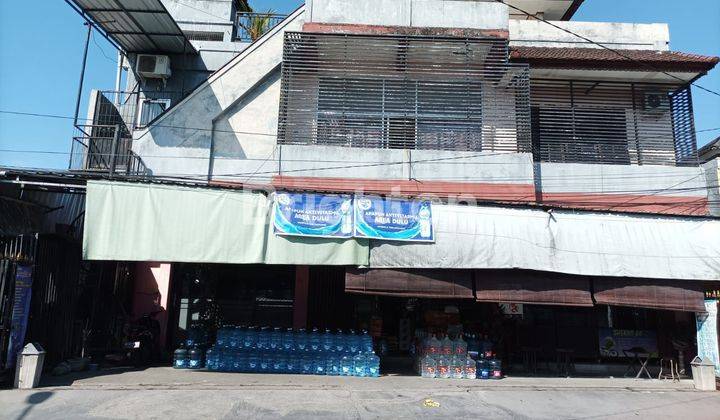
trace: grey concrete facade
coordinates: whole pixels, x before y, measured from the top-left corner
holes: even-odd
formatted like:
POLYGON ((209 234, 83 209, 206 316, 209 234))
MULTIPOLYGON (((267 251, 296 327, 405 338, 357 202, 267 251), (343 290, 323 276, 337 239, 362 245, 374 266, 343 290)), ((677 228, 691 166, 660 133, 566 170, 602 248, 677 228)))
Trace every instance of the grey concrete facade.
MULTIPOLYGON (((607 47, 619 49, 651 50, 664 51, 669 50, 670 35, 668 25, 661 23, 646 24, 562 21, 554 21, 553 24, 583 36, 607 47)), ((510 45, 546 47, 595 48, 602 48, 597 45, 589 43, 574 35, 568 33, 537 20, 514 20, 509 21, 510 45)))
MULTIPOLYGON (((453 3, 453 7, 467 3, 471 7, 496 7, 489 3, 419 0, 387 1, 378 7, 391 7, 395 12, 387 14, 356 6, 350 13, 344 0, 313 0, 217 71, 179 104, 159 118, 153 126, 136 132, 133 148, 154 175, 258 184, 268 183, 277 175, 308 177, 335 177, 398 180, 409 179, 485 183, 519 183, 534 186, 537 192, 547 193, 612 194, 647 194, 698 198, 707 197, 705 175, 699 168, 657 166, 544 163, 533 165, 531 155, 513 154, 498 157, 486 155, 469 158, 458 152, 356 149, 324 146, 281 146, 277 144, 278 110, 281 93, 280 68, 282 63, 283 39, 285 31, 300 31, 308 16, 323 22, 363 22, 367 24, 411 24, 409 6, 446 7, 445 3, 453 3), (439 156, 449 161, 417 162, 439 156), (381 19, 392 19, 387 21, 371 20, 369 13, 381 19)), ((620 42, 619 46, 665 50, 669 46, 667 24, 644 25, 603 23, 562 22, 569 28, 600 41, 620 42)), ((571 42, 563 32, 544 29, 535 21, 509 21, 511 42, 532 45, 572 46, 583 47, 587 45, 571 42)), ((495 28, 501 19, 475 25, 495 28)), ((441 25, 464 25, 458 20, 441 25)), ((488 129, 500 129, 487 120, 488 129)), ((506 9, 504 21, 508 22, 506 9)))
POLYGON ((353 0, 306 0, 307 22, 414 27, 456 28, 483 29, 508 29, 509 11, 506 5, 496 2, 488 2, 469 0, 378 0, 371 2, 360 2, 353 0))
POLYGON ((705 177, 705 184, 707 187, 707 195, 709 203, 709 210, 711 215, 718 217, 720 217, 720 158, 716 158, 703 164, 702 167, 705 177))

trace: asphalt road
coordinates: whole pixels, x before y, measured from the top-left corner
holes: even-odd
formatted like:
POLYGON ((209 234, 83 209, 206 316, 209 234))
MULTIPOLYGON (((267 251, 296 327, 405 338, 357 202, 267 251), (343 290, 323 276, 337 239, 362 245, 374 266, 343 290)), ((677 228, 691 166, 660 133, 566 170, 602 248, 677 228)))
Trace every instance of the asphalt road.
POLYGON ((31 391, 11 390, 0 391, 0 419, 85 419, 94 418, 132 419, 141 418, 185 419, 258 419, 273 418, 309 419, 336 418, 369 419, 378 418, 409 419, 427 418, 550 419, 627 418, 678 419, 720 419, 720 393, 677 390, 582 389, 483 388, 401 389, 304 389, 300 386, 296 388, 262 389, 154 389, 97 389, 49 388, 31 391))

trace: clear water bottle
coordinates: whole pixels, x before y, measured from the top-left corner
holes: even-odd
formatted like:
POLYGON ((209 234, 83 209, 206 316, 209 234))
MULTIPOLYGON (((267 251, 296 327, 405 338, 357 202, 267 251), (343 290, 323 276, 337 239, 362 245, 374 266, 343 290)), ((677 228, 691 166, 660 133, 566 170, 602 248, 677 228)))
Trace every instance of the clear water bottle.
POLYGON ((299 372, 299 364, 298 359, 296 354, 292 353, 288 353, 287 355, 286 366, 286 372, 290 374, 294 374, 299 372))
POLYGON ((283 332, 282 337, 282 346, 284 351, 289 353, 295 351, 295 341, 293 329, 289 328, 283 332))
POLYGON ((347 337, 347 350, 352 356, 358 353, 360 349, 360 336, 357 335, 354 330, 351 330, 349 335, 347 337))
POLYGON ((372 337, 369 335, 368 331, 364 330, 362 331, 361 342, 361 349, 363 353, 372 353, 374 350, 372 337))
POLYGON ((334 346, 334 336, 330 330, 326 329, 323 334, 322 337, 322 351, 327 354, 333 353, 335 349, 334 346))
POLYGON ((427 345, 426 354, 428 354, 434 357, 440 354, 441 342, 434 336, 436 335, 431 335, 431 336, 428 341, 427 345))
POLYGON ((316 354, 321 351, 321 337, 318 328, 313 328, 309 335, 308 341, 309 351, 316 354))
POLYGON ((365 355, 359 352, 353 359, 353 376, 364 377, 368 376, 367 373, 367 363, 365 355))
POLYGON ((331 355, 326 357, 325 361, 326 365, 326 375, 332 376, 336 376, 339 375, 339 367, 337 364, 337 358, 333 355, 331 355))
POLYGON ((430 354, 426 354, 423 358, 421 364, 421 376, 425 378, 437 378, 437 363, 434 357, 430 354))
POLYGON ((453 351, 456 356, 464 358, 467 354, 468 350, 468 346, 466 341, 463 340, 462 336, 460 336, 455 340, 453 340, 453 351))
POLYGON ((476 377, 479 379, 489 379, 490 375, 490 370, 488 364, 486 360, 481 358, 477 361, 476 366, 476 377))
POLYGON ((272 354, 272 373, 286 373, 286 366, 287 364, 284 352, 276 352, 272 354))
POLYGON ((353 370, 354 369, 352 356, 347 355, 343 355, 340 360, 340 375, 343 376, 352 376, 353 370))
POLYGON ((229 371, 228 364, 228 349, 226 348, 221 348, 219 349, 218 349, 216 369, 219 371, 224 372, 229 371))
POLYGON ((489 364, 489 370, 490 370, 489 374, 492 379, 502 379, 503 375, 502 374, 502 364, 500 360, 498 359, 491 359, 488 364, 489 364))
POLYGON ((451 339, 446 335, 445 336, 441 341, 440 349, 440 353, 444 356, 451 356, 453 353, 453 343, 451 339))
POLYGON ((233 328, 228 331, 227 342, 227 347, 234 349, 237 349, 239 346, 238 339, 238 335, 236 329, 237 328, 233 328))
POLYGON ((282 334, 280 328, 275 328, 270 332, 269 343, 269 349, 274 352, 279 351, 282 347, 282 334))
POLYGON ((377 355, 373 353, 366 354, 367 371, 368 369, 367 376, 372 377, 380 377, 380 359, 377 355))
POLYGON ((323 353, 316 353, 313 359, 314 374, 319 375, 325 375, 326 373, 326 364, 325 359, 322 354, 323 353))
POLYGON ((252 327, 247 330, 243 340, 243 345, 242 347, 246 350, 251 350, 256 348, 257 339, 258 333, 255 328, 252 327))
POLYGON ((268 349, 269 347, 269 332, 267 327, 262 327, 258 333, 257 334, 257 339, 256 346, 255 346, 259 351, 263 351, 268 349))
POLYGON ((242 361, 244 354, 236 350, 233 350, 229 357, 230 359, 228 365, 230 371, 235 372, 242 372, 244 367, 242 365, 242 361))
POLYGON ((303 355, 300 359, 300 365, 301 373, 304 374, 311 374, 314 372, 313 365, 313 358, 308 355, 303 355))
POLYGON ((302 353, 307 351, 308 347, 307 339, 307 335, 304 329, 296 330, 294 334, 295 347, 297 352, 302 353))
POLYGON ((345 344, 346 342, 345 335, 342 331, 338 331, 336 335, 335 334, 334 345, 334 352, 342 357, 341 356, 345 351, 345 344))
POLYGON ((217 331, 216 338, 216 345, 218 348, 227 347, 228 331, 227 327, 222 327, 217 331))
POLYGON ((451 358, 450 365, 451 375, 453 379, 463 379, 465 374, 465 369, 466 357, 460 357, 456 355, 451 358))
POLYGON ((216 364, 215 359, 217 352, 214 347, 211 347, 206 350, 205 355, 205 361, 206 369, 209 371, 214 371, 217 369, 215 368, 216 364))
POLYGON ((258 372, 263 373, 267 373, 271 371, 271 358, 269 354, 262 352, 264 353, 260 353, 259 357, 258 372))
POLYGON ((260 358, 257 353, 253 351, 254 352, 252 352, 248 354, 247 371, 252 373, 259 372, 260 370, 260 358))
POLYGON ((474 361, 470 356, 466 357, 465 372, 464 379, 476 379, 477 373, 475 359, 474 361))
POLYGON ((451 377, 449 362, 448 358, 442 354, 437 357, 437 377, 440 378, 446 379, 451 377))
POLYGON ((174 351, 173 367, 175 368, 182 369, 187 368, 188 364, 187 356, 187 350, 183 348, 179 348, 174 351))
POLYGON ((244 345, 244 341, 245 337, 247 334, 248 330, 246 326, 241 326, 237 328, 236 328, 234 333, 235 335, 236 347, 234 348, 242 349, 244 345))

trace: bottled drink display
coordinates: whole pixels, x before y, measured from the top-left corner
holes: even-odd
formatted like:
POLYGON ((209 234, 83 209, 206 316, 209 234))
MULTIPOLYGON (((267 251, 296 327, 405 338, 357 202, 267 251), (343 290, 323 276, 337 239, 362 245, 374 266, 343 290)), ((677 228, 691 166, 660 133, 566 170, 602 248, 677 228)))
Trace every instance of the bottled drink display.
POLYGON ((485 336, 481 342, 475 335, 467 335, 467 342, 460 333, 454 340, 442 333, 439 340, 434 334, 428 334, 418 343, 417 350, 416 368, 423 378, 482 379, 499 379, 503 378, 501 363, 492 350, 492 343, 485 336))
MULTIPOLYGON (((205 352, 205 365, 209 371, 304 374, 354 376, 367 377, 378 377, 380 372, 379 359, 373 352, 373 341, 367 332, 358 333, 333 333, 329 330, 321 332, 316 329, 311 331, 286 329, 288 330, 251 327, 223 327, 217 333, 216 343, 205 352)), ((186 367, 191 359, 188 351, 179 349, 176 355, 175 367, 186 367)), ((203 360, 200 354, 200 365, 203 360)))

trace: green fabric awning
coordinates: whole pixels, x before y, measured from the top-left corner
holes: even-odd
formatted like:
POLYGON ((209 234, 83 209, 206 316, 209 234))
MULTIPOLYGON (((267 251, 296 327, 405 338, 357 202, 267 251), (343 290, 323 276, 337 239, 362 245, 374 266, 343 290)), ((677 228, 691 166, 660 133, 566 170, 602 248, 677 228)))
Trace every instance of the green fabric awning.
POLYGON ((83 258, 90 260, 181 262, 252 264, 258 263, 312 265, 367 265, 369 256, 368 242, 357 240, 341 241, 317 238, 285 238, 274 235, 270 224, 271 200, 261 193, 152 184, 145 184, 99 181, 88 181, 83 247, 83 258))

